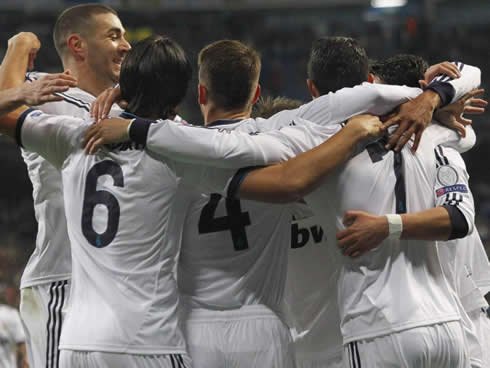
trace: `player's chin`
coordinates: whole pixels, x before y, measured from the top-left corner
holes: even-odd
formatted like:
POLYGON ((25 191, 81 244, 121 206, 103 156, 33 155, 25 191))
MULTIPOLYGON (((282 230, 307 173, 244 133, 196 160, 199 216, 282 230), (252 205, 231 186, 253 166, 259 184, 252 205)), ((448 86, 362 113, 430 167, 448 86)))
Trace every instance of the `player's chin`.
POLYGON ((112 79, 117 83, 119 80, 121 69, 121 68, 116 66, 116 67, 113 68, 111 72, 112 76, 112 79))

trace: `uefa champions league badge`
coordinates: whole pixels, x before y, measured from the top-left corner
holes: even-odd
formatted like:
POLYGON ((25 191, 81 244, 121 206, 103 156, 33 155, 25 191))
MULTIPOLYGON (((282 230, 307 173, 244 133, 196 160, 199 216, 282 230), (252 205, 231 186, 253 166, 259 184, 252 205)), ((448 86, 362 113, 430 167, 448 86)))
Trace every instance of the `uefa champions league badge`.
POLYGON ((450 166, 448 165, 443 165, 438 168, 437 173, 437 178, 440 183, 441 184, 445 186, 449 186, 453 185, 457 183, 459 178, 456 170, 450 166))

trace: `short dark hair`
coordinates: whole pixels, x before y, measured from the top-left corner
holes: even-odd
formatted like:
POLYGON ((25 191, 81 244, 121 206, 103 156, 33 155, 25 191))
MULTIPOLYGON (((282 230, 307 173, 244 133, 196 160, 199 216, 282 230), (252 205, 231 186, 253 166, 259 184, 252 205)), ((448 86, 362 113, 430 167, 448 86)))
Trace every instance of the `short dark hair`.
POLYGON ((429 66, 427 62, 422 57, 408 54, 399 54, 382 61, 370 62, 370 72, 375 75, 383 81, 383 83, 394 85, 405 85, 411 87, 420 87, 419 80, 423 80, 425 72, 429 66))
POLYGON ((345 87, 352 87, 360 84, 368 80, 368 60, 366 52, 355 39, 346 37, 324 37, 313 42, 309 58, 307 69, 308 78, 312 80, 321 95, 336 91, 345 87))
POLYGON ((257 117, 268 118, 283 110, 288 110, 295 109, 302 105, 302 101, 288 98, 283 96, 275 97, 268 96, 266 97, 260 97, 256 104, 254 105, 252 113, 252 117, 257 117))
POLYGON ((199 73, 199 79, 207 88, 211 99, 216 106, 225 110, 229 110, 243 108, 247 105, 253 92, 253 86, 258 82, 261 68, 261 62, 258 53, 252 48, 238 41, 232 40, 221 40, 212 43, 201 50, 198 57, 199 73))
POLYGON ((153 35, 135 44, 123 61, 119 80, 122 98, 128 102, 127 111, 143 117, 160 118, 172 117, 176 113, 175 109, 182 101, 186 94, 192 73, 190 63, 183 49, 175 41, 165 36, 153 35))
POLYGON ((89 3, 74 6, 66 9, 59 16, 54 26, 53 37, 55 47, 60 58, 63 58, 67 45, 67 40, 70 35, 76 33, 84 35, 89 30, 93 29, 93 16, 100 14, 111 13, 117 16, 117 12, 108 6, 103 5, 101 4, 89 3))

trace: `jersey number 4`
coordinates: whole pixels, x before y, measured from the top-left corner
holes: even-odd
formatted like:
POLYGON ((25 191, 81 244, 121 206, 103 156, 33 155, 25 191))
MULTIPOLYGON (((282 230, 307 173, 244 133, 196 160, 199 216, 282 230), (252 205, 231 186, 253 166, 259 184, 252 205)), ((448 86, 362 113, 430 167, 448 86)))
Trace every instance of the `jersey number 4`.
POLYGON ((91 168, 88 173, 85 187, 85 191, 82 214, 82 233, 90 244, 95 247, 100 248, 105 247, 112 242, 118 230, 120 215, 120 206, 115 196, 106 190, 97 190, 97 183, 100 176, 107 175, 111 176, 113 180, 114 186, 123 187, 124 183, 123 173, 121 167, 115 162, 106 160, 98 163, 91 168), (105 231, 100 234, 95 231, 92 222, 96 205, 101 205, 107 207, 107 226, 105 231))
POLYGON ((239 200, 225 198, 227 216, 219 217, 215 217, 215 213, 222 196, 218 194, 211 194, 210 200, 204 207, 201 213, 198 226, 198 230, 200 234, 220 232, 229 230, 231 233, 234 249, 238 251, 248 249, 248 242, 245 227, 251 225, 250 217, 248 212, 242 212, 240 202, 239 200))

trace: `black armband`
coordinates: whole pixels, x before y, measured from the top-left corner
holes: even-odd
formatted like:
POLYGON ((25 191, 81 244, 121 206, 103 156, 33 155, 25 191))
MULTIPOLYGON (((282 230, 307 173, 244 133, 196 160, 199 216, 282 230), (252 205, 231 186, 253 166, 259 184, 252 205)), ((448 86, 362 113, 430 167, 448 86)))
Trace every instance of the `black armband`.
POLYGON ((447 82, 442 82, 437 81, 430 83, 425 89, 424 87, 424 91, 429 90, 431 90, 435 92, 440 96, 441 102, 441 107, 445 106, 451 102, 455 94, 455 90, 453 86, 449 83, 447 82))
POLYGON ((152 123, 155 123, 155 121, 141 118, 137 117, 132 121, 129 131, 129 138, 134 142, 146 146, 149 128, 152 123))
POLYGON ((16 142, 19 147, 24 148, 22 144, 21 135, 21 133, 22 127, 27 116, 30 113, 35 110, 32 108, 26 108, 28 109, 24 110, 17 120, 15 131, 15 138, 16 142))
POLYGON ((239 169, 232 178, 227 191, 227 198, 233 199, 237 199, 237 195, 241 184, 247 175, 251 172, 257 169, 264 167, 265 166, 250 166, 252 167, 247 167, 239 169))
POLYGON ((442 206, 448 211, 452 227, 451 233, 448 240, 463 238, 468 235, 469 227, 466 219, 460 209, 455 206, 449 205, 442 206))

